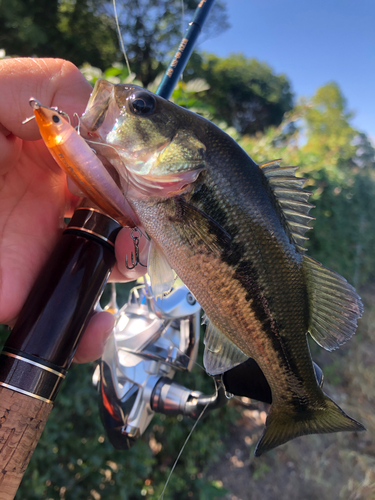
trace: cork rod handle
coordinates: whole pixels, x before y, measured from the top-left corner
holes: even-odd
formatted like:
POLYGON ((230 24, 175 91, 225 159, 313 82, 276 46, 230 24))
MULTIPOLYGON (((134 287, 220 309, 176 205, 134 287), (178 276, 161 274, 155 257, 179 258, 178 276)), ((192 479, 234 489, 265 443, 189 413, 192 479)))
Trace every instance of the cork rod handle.
POLYGON ((33 452, 40 437, 53 405, 10 390, 4 387, 0 387, 0 500, 12 500, 16 494, 18 488, 33 452))

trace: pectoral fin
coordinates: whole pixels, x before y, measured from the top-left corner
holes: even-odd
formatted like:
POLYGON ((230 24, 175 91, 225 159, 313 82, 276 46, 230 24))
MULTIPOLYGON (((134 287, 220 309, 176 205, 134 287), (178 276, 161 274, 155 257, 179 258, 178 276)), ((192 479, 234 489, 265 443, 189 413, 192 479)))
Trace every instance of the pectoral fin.
POLYGON ((309 304, 309 331, 311 335, 317 343, 327 350, 331 351, 337 348, 351 338, 355 332, 357 327, 357 320, 362 316, 363 310, 363 305, 359 296, 354 289, 343 277, 323 266, 322 264, 308 256, 304 256, 304 270, 307 281, 307 285, 309 304))
POLYGON ((204 340, 205 348, 203 362, 205 368, 208 374, 214 375, 223 373, 247 360, 248 356, 245 354, 206 318, 207 327, 204 340))
POLYGON ((224 252, 230 252, 231 237, 217 222, 208 215, 188 202, 182 197, 175 198, 175 215, 172 219, 176 228, 180 231, 182 237, 186 240, 190 247, 195 248, 199 252, 213 253, 216 257, 221 257, 224 252))

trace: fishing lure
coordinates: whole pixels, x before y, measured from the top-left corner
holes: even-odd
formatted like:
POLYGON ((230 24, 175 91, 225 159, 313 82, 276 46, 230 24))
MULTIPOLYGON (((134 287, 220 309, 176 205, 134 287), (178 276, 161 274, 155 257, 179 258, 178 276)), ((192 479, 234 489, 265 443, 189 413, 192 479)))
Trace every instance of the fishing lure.
POLYGON ((126 227, 136 227, 137 217, 126 200, 123 193, 97 156, 86 142, 64 116, 66 114, 57 109, 42 105, 37 99, 31 98, 29 102, 32 108, 42 137, 52 156, 65 173, 69 176, 85 195, 107 214, 126 227))

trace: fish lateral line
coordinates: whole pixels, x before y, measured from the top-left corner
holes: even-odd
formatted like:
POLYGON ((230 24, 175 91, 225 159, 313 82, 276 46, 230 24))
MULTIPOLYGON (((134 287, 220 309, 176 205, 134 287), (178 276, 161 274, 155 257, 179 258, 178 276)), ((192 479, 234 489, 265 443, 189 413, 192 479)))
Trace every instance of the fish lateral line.
MULTIPOLYGON (((363 310, 360 298, 346 280, 304 255, 305 233, 310 229, 309 192, 303 190, 304 180, 295 176, 296 167, 280 165, 277 160, 258 166, 235 141, 213 124, 189 111, 153 95, 152 104, 145 115, 131 106, 139 99, 146 99, 147 91, 134 85, 114 85, 106 90, 112 99, 104 126, 98 132, 103 140, 115 144, 126 163, 129 157, 136 167, 145 150, 157 152, 161 144, 178 137, 163 154, 150 159, 151 176, 147 179, 139 174, 139 183, 149 182, 137 198, 136 188, 132 194, 131 203, 142 224, 166 257, 170 266, 187 285, 218 330, 244 353, 252 356, 259 365, 271 387, 274 406, 269 422, 271 428, 257 452, 266 451, 283 443, 277 437, 278 428, 286 441, 297 436, 281 422, 288 417, 291 426, 303 418, 305 423, 298 428, 298 435, 353 429, 350 418, 339 419, 341 410, 326 401, 318 384, 307 341, 307 331, 324 349, 333 350, 354 335, 357 321, 363 310), (156 192, 154 185, 166 172, 173 175, 190 174, 193 169, 192 161, 201 157, 205 164, 204 172, 193 182, 191 191, 169 199, 169 192, 156 192), (326 407, 311 419, 307 415, 320 405, 326 407), (330 298, 334 305, 335 315, 329 307, 330 298), (148 196, 153 187, 156 196, 148 196), (280 400, 286 404, 280 408, 280 400)), ((88 129, 102 111, 101 101, 99 97, 91 103, 92 114, 87 120, 88 129)), ((220 348, 227 356, 229 366, 238 353, 230 345, 220 348)), ((214 370, 222 368, 217 360, 208 359, 214 370)), ((219 346, 213 343, 209 345, 214 353, 219 346)))

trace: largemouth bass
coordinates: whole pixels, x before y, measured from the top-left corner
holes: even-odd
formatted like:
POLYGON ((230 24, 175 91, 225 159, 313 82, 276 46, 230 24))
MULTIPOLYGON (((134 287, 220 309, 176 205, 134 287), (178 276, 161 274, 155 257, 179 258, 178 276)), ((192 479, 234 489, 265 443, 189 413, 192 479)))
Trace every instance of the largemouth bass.
POLYGON ((112 85, 98 81, 81 122, 83 132, 93 140, 113 146, 103 146, 102 151, 118 171, 125 196, 152 240, 151 273, 152 283, 163 284, 163 273, 159 261, 173 269, 192 292, 205 311, 206 329, 204 363, 208 374, 222 373, 250 357, 255 359, 271 387, 272 403, 263 434, 254 452, 257 456, 291 439, 305 434, 364 430, 363 426, 348 416, 323 392, 316 379, 307 339, 308 332, 324 349, 332 350, 347 341, 354 333, 363 310, 362 302, 354 289, 345 279, 305 254, 303 246, 310 216, 309 193, 301 189, 305 180, 295 177, 296 167, 281 167, 278 161, 259 166, 225 133, 209 121, 139 87, 131 85, 112 85))

